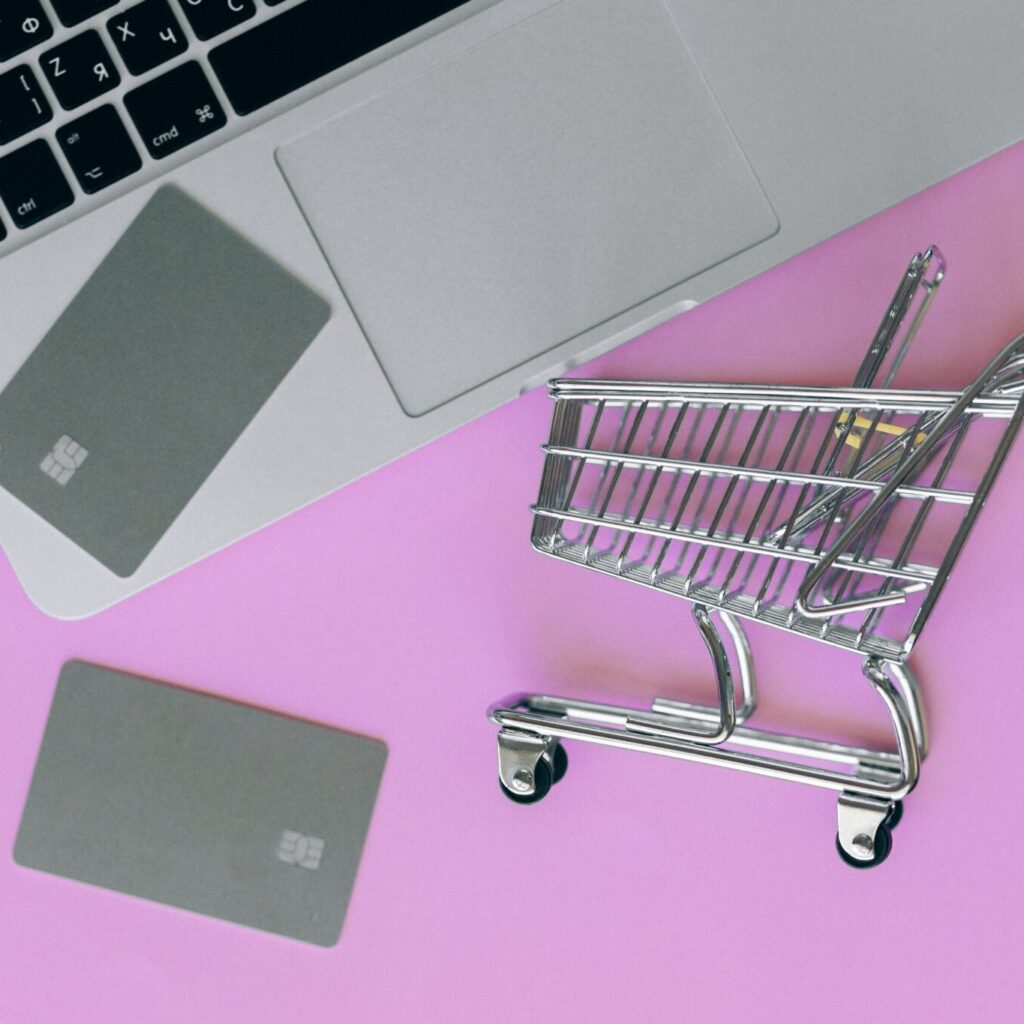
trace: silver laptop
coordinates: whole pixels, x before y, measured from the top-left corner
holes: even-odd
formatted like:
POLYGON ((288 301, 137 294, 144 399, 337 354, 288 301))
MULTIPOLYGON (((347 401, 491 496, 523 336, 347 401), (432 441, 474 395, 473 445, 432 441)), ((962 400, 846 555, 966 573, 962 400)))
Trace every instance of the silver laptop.
POLYGON ((1011 2, 988 4, 984 19, 968 4, 741 4, 702 0, 3 0, 0 20, 0 542, 32 599, 49 614, 77 618, 105 607, 542 382, 1018 140, 1024 133, 1024 76, 1017 75, 1024 8, 1011 2), (173 238, 197 258, 179 295, 160 295, 173 238), (252 313, 250 297, 280 294, 280 325, 252 313), (200 394, 221 396, 208 435, 192 410, 213 408, 200 394), (221 347, 215 360, 200 358, 210 337, 221 347), (127 361, 99 347, 108 335, 127 361), (282 358, 264 359, 279 336, 282 358))

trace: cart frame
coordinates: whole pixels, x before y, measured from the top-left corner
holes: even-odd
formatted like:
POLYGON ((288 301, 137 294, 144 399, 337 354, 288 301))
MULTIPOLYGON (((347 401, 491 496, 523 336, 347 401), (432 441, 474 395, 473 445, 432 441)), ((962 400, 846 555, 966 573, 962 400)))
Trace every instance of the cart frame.
POLYGON ((1024 417, 1024 334, 1003 349, 963 392, 892 390, 891 384, 945 273, 945 262, 934 247, 911 260, 851 389, 560 380, 549 385, 555 408, 531 537, 537 551, 686 598, 712 661, 719 696, 716 706, 655 698, 648 710, 546 695, 516 695, 488 710, 497 732, 501 790, 516 803, 534 803, 566 772, 565 739, 695 761, 837 792, 837 851, 852 867, 874 867, 887 857, 904 798, 916 785, 929 745, 920 687, 907 659, 965 543, 1024 417), (747 724, 757 708, 757 682, 742 618, 764 623, 859 653, 864 675, 888 712, 896 750, 879 750, 759 729, 747 724), (653 447, 634 451, 633 440, 650 408, 679 410, 676 429, 689 409, 744 409, 764 420, 768 409, 832 417, 813 471, 761 466, 751 458, 757 427, 737 460, 711 460, 715 433, 701 451, 672 455, 678 436, 671 431, 660 455, 653 447), (976 420, 997 421, 997 442, 975 488, 956 490, 946 480, 964 438, 976 420), (963 513, 937 566, 910 560, 929 512, 942 504, 963 513), (759 559, 798 568, 805 573, 789 603, 778 604, 744 589, 759 559), (767 489, 748 528, 732 529, 722 518, 737 486, 767 489), (882 539, 899 500, 918 507, 898 554, 882 557, 882 539), (717 481, 724 491, 715 514, 682 521, 696 483, 700 479, 717 481), (681 497, 671 498, 680 509, 674 518, 648 512, 660 477, 690 480, 681 497), (766 529, 763 515, 773 488, 800 492, 784 525, 766 529), (614 450, 593 446, 604 408, 624 407, 614 450), (885 612, 919 600, 906 634, 883 636, 879 627, 885 612), (588 509, 571 504, 585 466, 597 464, 603 475, 588 509), (699 575, 706 555, 734 558, 724 586, 712 586, 699 575), (694 550, 690 571, 665 572, 664 555, 671 543, 694 550), (624 471, 636 474, 626 507, 615 512, 610 501, 624 471), (581 402, 598 408, 583 443, 567 443, 581 431, 581 402), (737 585, 737 566, 746 557, 751 567, 737 585), (574 541, 563 534, 567 523, 580 529, 574 541), (931 483, 918 477, 939 463, 931 483), (637 539, 646 551, 628 558, 637 539), (913 415, 910 427, 898 425, 899 417, 913 415), (600 531, 614 538, 601 550, 600 531), (817 544, 802 540, 821 530, 817 544))

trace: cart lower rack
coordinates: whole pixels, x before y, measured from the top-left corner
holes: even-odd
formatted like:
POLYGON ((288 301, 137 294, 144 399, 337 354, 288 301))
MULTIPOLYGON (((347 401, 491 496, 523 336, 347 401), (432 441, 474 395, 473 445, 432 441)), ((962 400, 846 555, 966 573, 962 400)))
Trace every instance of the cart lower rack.
POLYGON ((838 852, 851 866, 871 867, 885 860, 904 797, 915 786, 928 745, 919 685, 907 663, 1020 426, 1024 405, 1024 335, 1009 344, 963 392, 893 390, 890 384, 945 272, 941 257, 933 248, 911 261, 852 389, 562 380, 550 385, 555 407, 531 538, 536 549, 556 558, 687 599, 712 660, 718 687, 717 707, 656 698, 648 710, 549 696, 521 696, 490 710, 498 727, 499 780, 507 796, 521 804, 539 801, 565 773, 567 759, 560 741, 569 739, 711 764, 833 790, 838 794, 838 852), (742 620, 760 622, 857 654, 864 675, 887 709, 895 737, 895 751, 873 750, 750 728, 758 687, 742 620), (888 361, 881 388, 871 386, 888 361))

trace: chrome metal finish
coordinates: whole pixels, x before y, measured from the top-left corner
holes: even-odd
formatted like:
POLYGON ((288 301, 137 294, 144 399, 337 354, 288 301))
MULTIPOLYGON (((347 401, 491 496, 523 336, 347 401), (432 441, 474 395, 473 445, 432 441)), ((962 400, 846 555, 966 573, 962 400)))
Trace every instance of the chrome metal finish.
POLYGON ((843 793, 838 797, 837 808, 838 829, 837 834, 839 843, 848 856, 855 860, 869 862, 875 857, 878 830, 885 822, 893 807, 893 803, 857 793, 843 793))
POLYGON ((565 738, 719 766, 831 790, 838 794, 838 845, 851 863, 878 864, 888 851, 887 815, 915 785, 929 745, 918 682, 907 661, 1024 419, 1024 335, 1012 341, 963 392, 894 389, 893 382, 945 275, 945 261, 934 247, 911 260, 850 388, 771 387, 759 385, 562 380, 550 384, 555 407, 532 531, 533 546, 544 554, 687 599, 713 662, 718 704, 695 704, 655 696, 649 710, 535 694, 495 707, 503 785, 530 793, 535 762, 565 738), (896 750, 876 750, 749 727, 758 702, 754 666, 741 619, 760 622, 858 654, 866 678, 889 714, 896 750))
POLYGON ((927 757, 931 745, 925 719, 919 684, 916 676, 907 663, 899 664, 890 662, 885 664, 885 670, 896 684, 903 702, 921 761, 927 757))
POLYGON ((537 764, 548 748, 549 740, 541 737, 534 733, 520 732, 504 729, 498 734, 499 777, 503 785, 512 792, 521 795, 531 795, 535 790, 535 773, 537 764))
POLYGON ((883 672, 872 671, 869 678, 889 712, 896 739, 896 752, 873 750, 737 726, 726 745, 708 746, 686 737, 680 729, 671 730, 672 718, 688 717, 695 721, 715 715, 716 709, 709 706, 687 716, 677 711, 669 716, 652 708, 649 712, 590 702, 544 696, 528 697, 522 706, 492 708, 491 719, 500 726, 499 749, 508 736, 535 736, 534 750, 543 750, 543 744, 553 738, 582 740, 616 748, 656 754, 682 760, 710 763, 753 774, 792 781, 838 792, 852 791, 886 800, 902 799, 913 788, 919 776, 920 756, 904 701, 883 672), (767 758, 739 752, 743 749, 763 750, 791 757, 811 758, 830 764, 846 765, 853 770, 846 771, 777 758, 767 758), (550 718, 550 712, 560 712, 565 718, 550 718), (660 722, 670 727, 662 731, 655 728, 660 722))
POLYGON ((738 719, 734 690, 732 671, 726 649, 706 607, 698 604, 693 607, 694 620, 711 657, 715 671, 719 694, 718 714, 713 729, 697 727, 688 728, 681 723, 689 721, 700 721, 684 714, 629 717, 625 721, 626 727, 635 731, 670 737, 685 737, 693 742, 714 745, 726 741, 734 730, 738 719))
POLYGON ((854 381, 854 387, 872 387, 887 358, 891 359, 881 387, 890 388, 931 304, 935 293, 945 275, 946 263, 938 247, 932 246, 922 254, 916 254, 910 263, 883 318, 854 381), (906 317, 912 308, 918 287, 924 288, 924 299, 919 303, 894 353, 892 350, 906 317))
MULTIPOLYGON (((910 479, 956 433, 966 434, 972 414, 969 410, 978 396, 993 387, 993 381, 1003 379, 1004 370, 1011 367, 1024 380, 1021 361, 1024 356, 1024 334, 1001 351, 974 382, 932 423, 904 433, 913 437, 906 450, 899 469, 835 539, 830 549, 807 574, 796 597, 795 606, 801 614, 819 617, 830 617, 858 609, 852 601, 814 605, 810 597, 841 555, 874 528, 899 487, 901 480, 910 479)), ((1011 400, 1017 406, 1006 430, 999 436, 996 450, 985 467, 985 471, 941 565, 935 568, 934 577, 940 586, 947 576, 985 499, 1020 424, 1022 404, 1018 397, 1011 400)), ((878 597, 876 607, 898 592, 901 604, 911 592, 906 586, 901 592, 897 591, 878 597)), ((1012 379, 1007 383, 1017 387, 1021 381, 1012 379)), ((927 589, 918 585, 915 590, 927 589)))
MULTIPOLYGON (((736 667, 739 677, 742 702, 734 711, 733 725, 742 724, 755 712, 757 704, 757 686, 753 660, 748 640, 739 623, 728 613, 715 610, 702 609, 706 616, 713 611, 718 615, 731 639, 735 652, 736 667)), ((708 715, 707 709, 700 705, 657 697, 652 701, 652 710, 657 713, 698 721, 706 720, 708 715)), ((720 691, 722 686, 721 676, 719 676, 720 691)), ((728 661, 723 649, 727 669, 728 661)), ((716 658, 716 671, 720 665, 716 658)), ((723 720, 720 712, 718 720, 723 720)), ((708 628, 714 629, 710 622, 708 628)))

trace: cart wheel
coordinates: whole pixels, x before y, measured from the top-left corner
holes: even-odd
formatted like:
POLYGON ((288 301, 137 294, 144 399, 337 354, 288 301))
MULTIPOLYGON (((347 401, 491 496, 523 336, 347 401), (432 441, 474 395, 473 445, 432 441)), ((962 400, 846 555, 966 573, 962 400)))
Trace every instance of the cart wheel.
POLYGON ((549 792, 553 783, 552 769, 547 760, 542 757, 537 763, 533 771, 533 779, 534 787, 532 793, 518 793, 507 787, 499 776, 499 785, 504 795, 514 802, 521 804, 533 804, 543 799, 549 792))
POLYGON ((874 855, 870 860, 861 860, 853 858, 845 851, 840 842, 838 832, 836 836, 836 847, 840 857, 845 863, 854 868, 861 869, 873 868, 881 864, 890 855, 892 843, 890 828, 889 824, 883 823, 877 827, 875 840, 874 855))
POLYGON ((565 775, 568 769, 568 758, 567 753, 560 742, 555 748, 552 756, 553 768, 553 783, 556 784, 560 782, 565 775))
POLYGON ((902 819, 903 813, 903 800, 896 800, 886 820, 885 824, 890 831, 896 828, 902 819))

